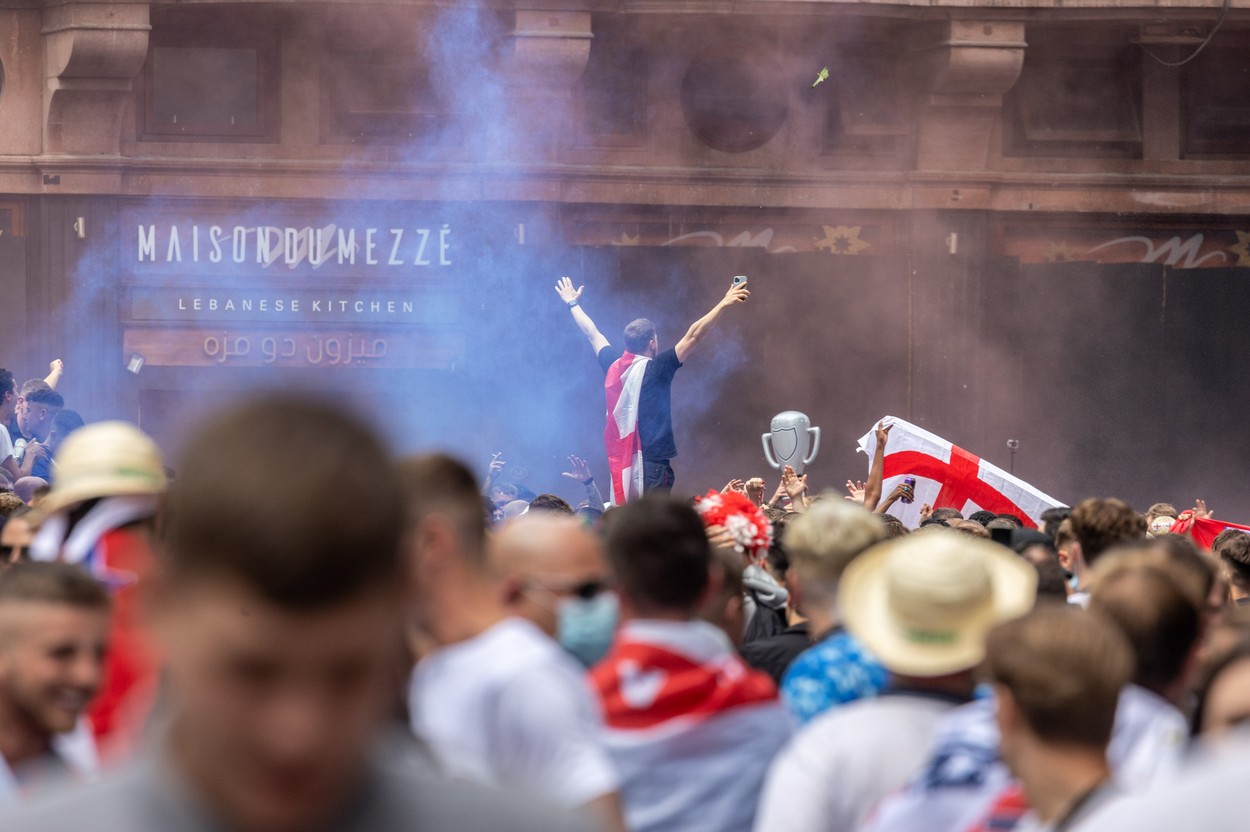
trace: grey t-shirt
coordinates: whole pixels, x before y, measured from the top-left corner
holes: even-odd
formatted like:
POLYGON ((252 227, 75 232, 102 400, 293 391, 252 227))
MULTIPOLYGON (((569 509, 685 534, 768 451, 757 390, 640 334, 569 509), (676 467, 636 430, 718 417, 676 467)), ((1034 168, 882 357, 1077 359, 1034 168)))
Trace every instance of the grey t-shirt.
MULTIPOLYGON (((392 752, 384 752, 373 761, 357 794, 336 818, 328 818, 314 832, 369 832, 457 830, 508 830, 512 832, 592 832, 590 823, 565 812, 535 804, 527 798, 448 780, 414 765, 392 752)), ((230 832, 234 830, 190 792, 157 754, 143 758, 99 783, 60 791, 33 802, 12 813, 0 815, 0 828, 7 832, 230 832)))

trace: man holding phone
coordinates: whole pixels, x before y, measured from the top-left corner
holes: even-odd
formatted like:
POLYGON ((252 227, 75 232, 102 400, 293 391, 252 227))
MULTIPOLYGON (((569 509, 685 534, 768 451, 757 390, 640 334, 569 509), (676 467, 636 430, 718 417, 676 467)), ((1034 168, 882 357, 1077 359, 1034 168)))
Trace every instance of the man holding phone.
POLYGON ((677 455, 671 419, 671 383, 676 372, 723 311, 733 304, 745 302, 749 296, 746 276, 737 276, 723 298, 706 314, 694 322, 683 337, 672 347, 661 351, 655 325, 645 318, 634 320, 624 329, 624 349, 613 347, 578 303, 585 286, 575 287, 567 275, 558 281, 554 289, 569 308, 574 321, 589 341, 605 374, 605 390, 608 416, 605 431, 605 443, 611 474, 612 502, 620 504, 649 491, 671 491, 675 478, 670 459, 677 455))

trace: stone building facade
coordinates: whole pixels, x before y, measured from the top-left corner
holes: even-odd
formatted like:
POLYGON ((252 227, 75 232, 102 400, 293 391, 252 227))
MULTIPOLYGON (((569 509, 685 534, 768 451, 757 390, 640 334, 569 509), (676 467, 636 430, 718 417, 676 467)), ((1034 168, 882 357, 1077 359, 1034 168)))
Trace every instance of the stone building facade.
POLYGON ((344 390, 363 396, 411 371, 436 377, 468 361, 483 322, 461 304, 462 286, 521 258, 537 273, 536 250, 636 259, 691 247, 734 250, 721 259, 797 256, 808 270, 893 277, 903 318, 894 352, 904 377, 889 407, 988 443, 1012 428, 997 403, 959 408, 963 390, 1023 390, 1036 366, 1011 361, 984 364, 986 338, 1012 341, 1000 311, 1029 305, 1014 277, 1035 267, 1103 277, 1140 270, 1142 320, 1151 319, 1174 272, 1201 268, 1234 272, 1250 258, 1250 0, 733 0, 529 0, 341 2, 127 2, 0 0, 0 356, 32 371, 56 353, 78 368, 73 397, 91 414, 141 418, 159 436, 174 436, 198 394, 263 384, 273 366, 308 376, 334 364, 344 390), (915 314, 927 308, 971 323, 956 329, 915 314))

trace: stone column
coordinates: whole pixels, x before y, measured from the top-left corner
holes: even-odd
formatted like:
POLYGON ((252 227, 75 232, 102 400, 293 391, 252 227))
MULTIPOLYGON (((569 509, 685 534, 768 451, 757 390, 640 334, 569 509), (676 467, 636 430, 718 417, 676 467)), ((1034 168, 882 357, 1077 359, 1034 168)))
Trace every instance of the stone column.
POLYGON ((552 159, 557 155, 562 136, 571 125, 574 87, 587 67, 593 37, 591 13, 578 11, 517 10, 511 53, 507 55, 504 65, 516 120, 518 138, 531 144, 527 150, 552 159))
POLYGON ((988 163, 991 137, 1001 114, 1003 95, 1014 85, 1022 69, 1026 45, 1023 22, 948 20, 927 25, 918 32, 910 55, 913 82, 921 98, 918 110, 917 171, 982 171, 988 163))
POLYGON ((148 3, 98 2, 51 2, 44 8, 42 33, 45 49, 45 72, 43 150, 46 155, 119 155, 122 113, 133 92, 133 80, 142 69, 147 52, 150 28, 148 3))

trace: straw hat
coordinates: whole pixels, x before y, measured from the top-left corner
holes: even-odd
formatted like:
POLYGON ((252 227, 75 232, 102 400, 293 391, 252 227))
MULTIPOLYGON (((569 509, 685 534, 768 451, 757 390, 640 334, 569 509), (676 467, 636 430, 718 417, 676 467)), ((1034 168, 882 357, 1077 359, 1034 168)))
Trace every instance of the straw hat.
POLYGON ((852 561, 839 584, 839 612, 848 630, 873 652, 890 672, 919 677, 941 676, 974 667, 983 659, 986 634, 996 623, 1025 614, 1034 604, 1037 580, 1036 568, 1005 547, 962 534, 938 533, 905 537, 874 548, 852 561))
POLYGON ((107 421, 90 424, 72 433, 63 443, 57 456, 56 478, 52 489, 41 504, 41 509, 50 514, 78 502, 100 497, 161 494, 167 485, 161 452, 153 440, 130 423, 119 421, 107 421))

